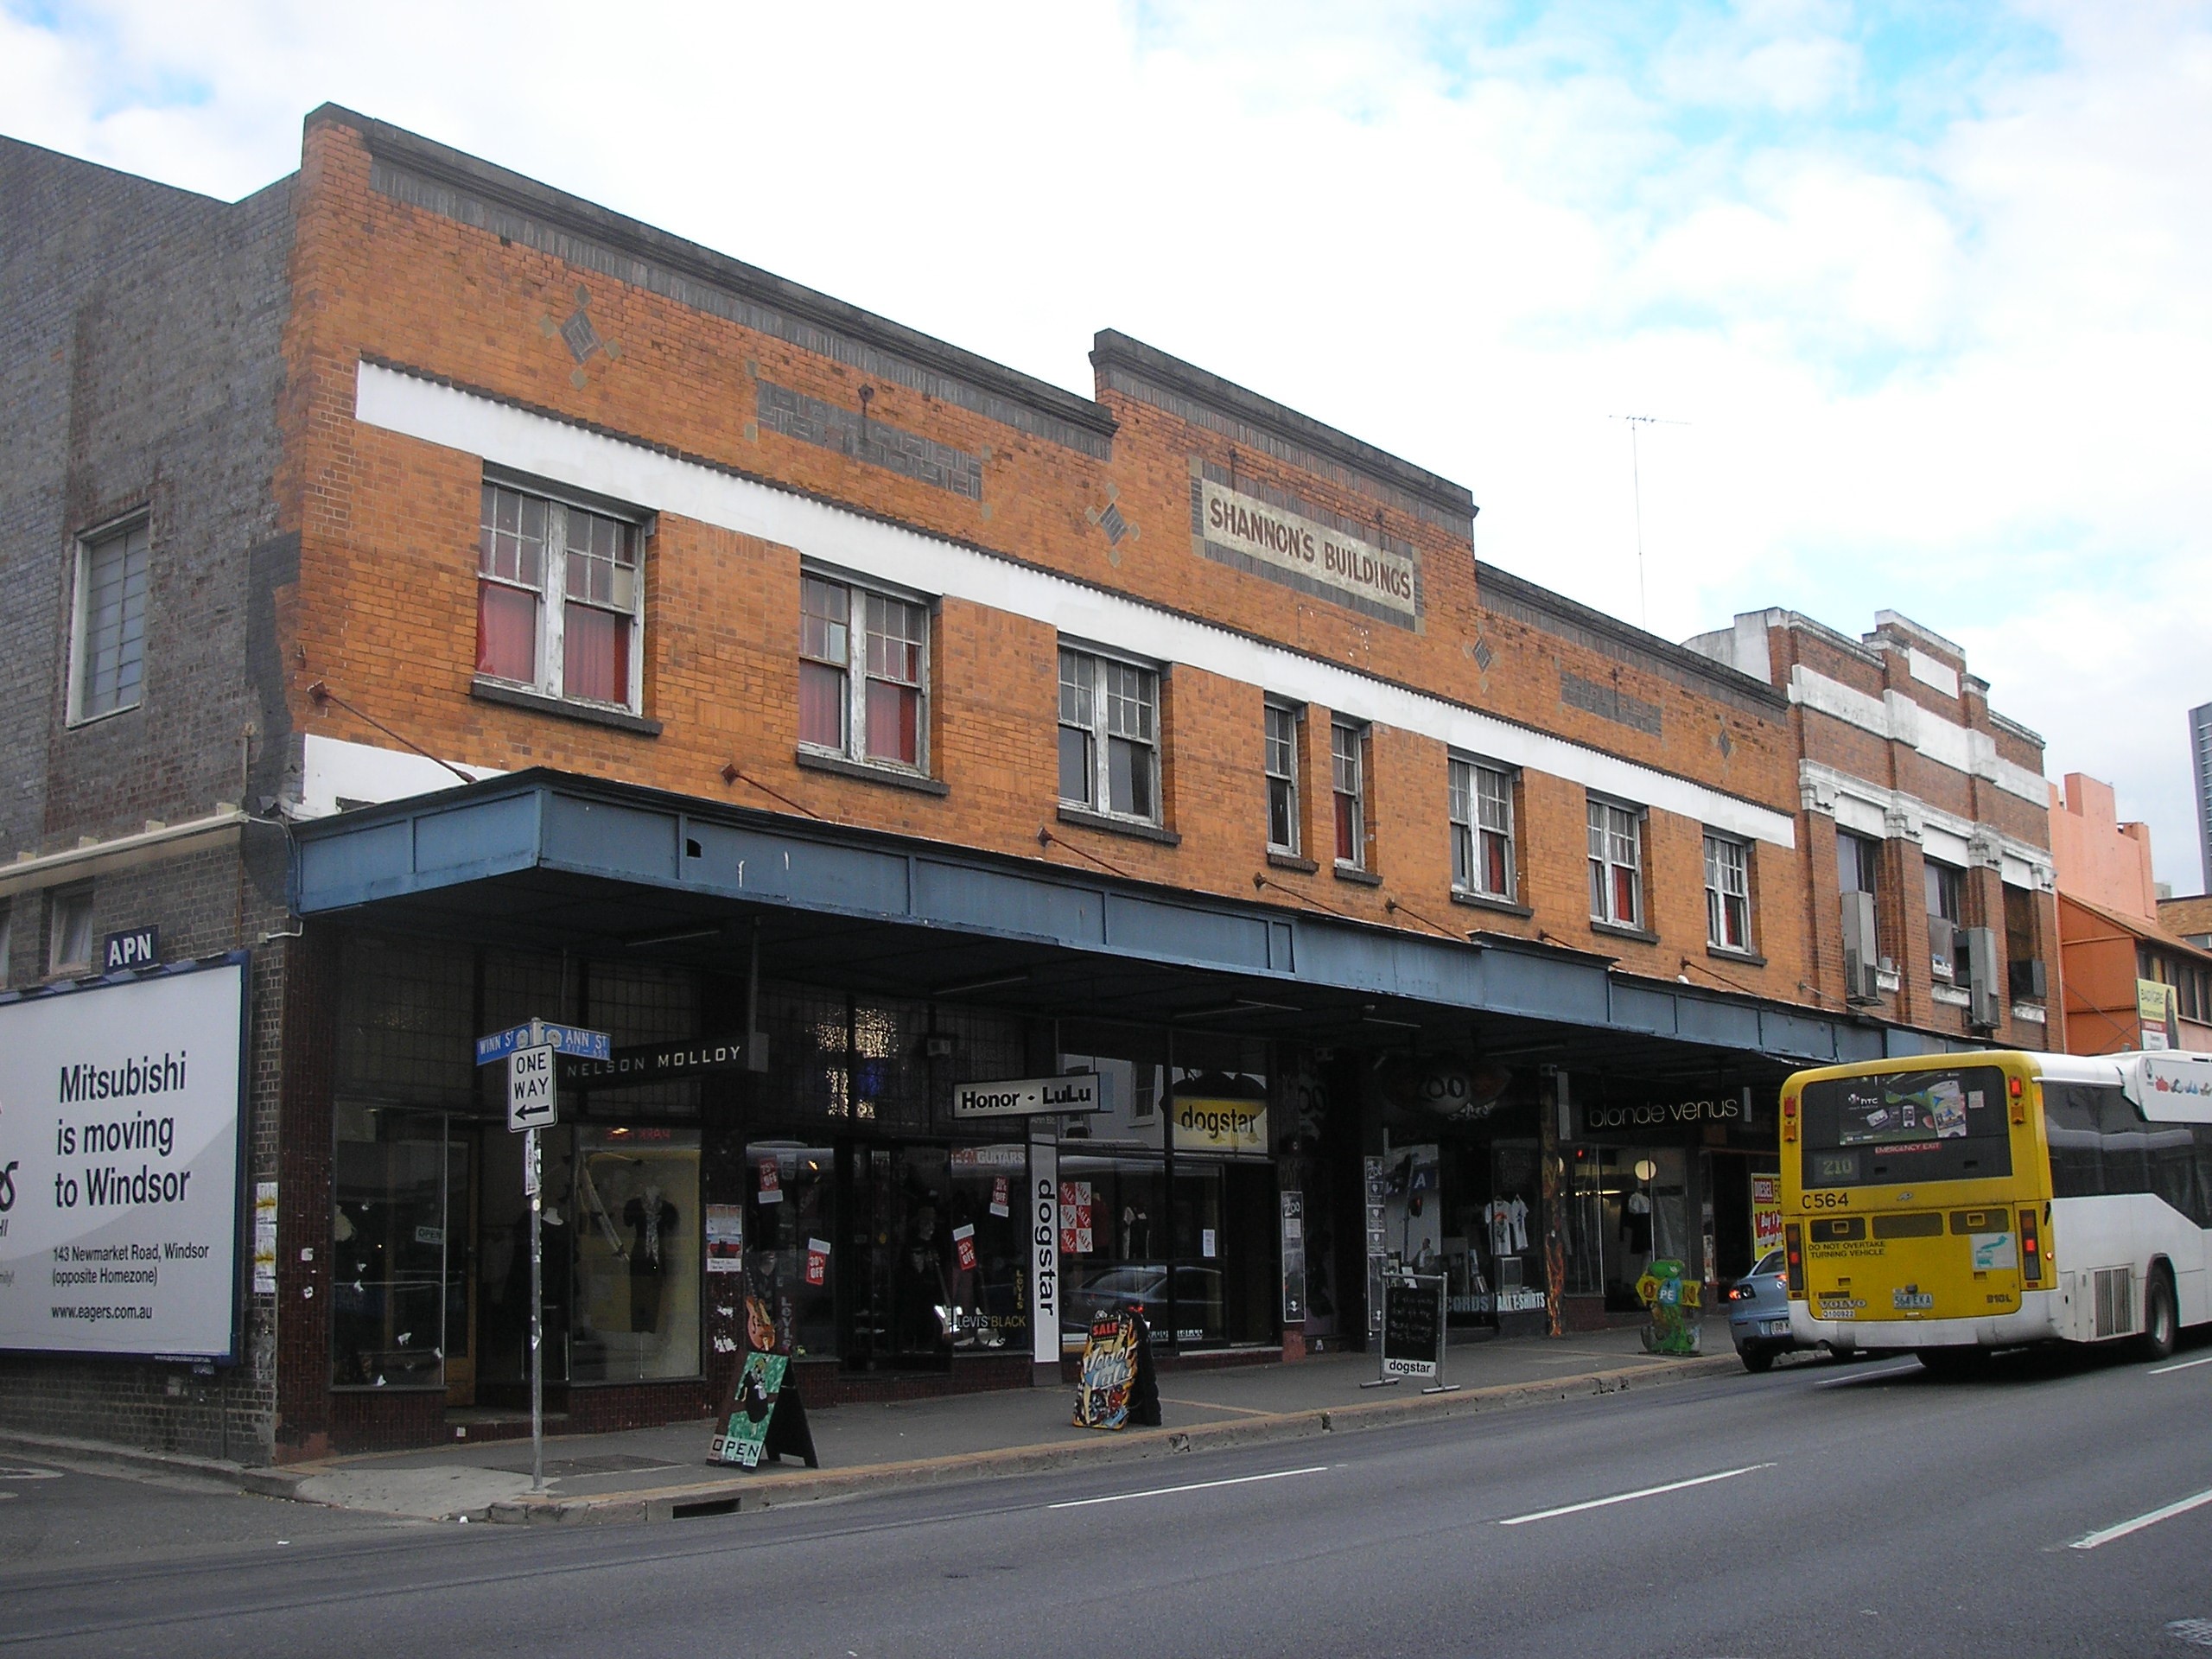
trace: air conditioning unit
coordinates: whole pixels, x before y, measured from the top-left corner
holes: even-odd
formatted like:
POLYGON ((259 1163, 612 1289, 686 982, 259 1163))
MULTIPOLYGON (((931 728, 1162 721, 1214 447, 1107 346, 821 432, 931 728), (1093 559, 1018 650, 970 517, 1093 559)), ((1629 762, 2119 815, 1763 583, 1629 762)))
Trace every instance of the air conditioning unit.
POLYGON ((1930 915, 1928 921, 1931 970, 1935 978, 1940 983, 1955 983, 1955 925, 1944 918, 1930 915))
POLYGON ((1999 960, 1994 931, 1986 927, 1959 930, 1959 953, 1970 998, 1968 1014, 1970 1024, 1992 1028, 2002 1021, 2005 1010, 1999 987, 1999 960))
POLYGON ((2019 1001, 2044 1001, 2048 996, 2046 965, 2042 958, 2031 958, 2009 963, 2008 967, 2009 988, 2012 998, 2019 1001))
POLYGON ((1848 1004, 1861 1005, 1878 1001, 1879 994, 1877 981, 1878 955, 1874 894, 1862 892, 1847 892, 1841 894, 1841 912, 1846 1000, 1848 1004))

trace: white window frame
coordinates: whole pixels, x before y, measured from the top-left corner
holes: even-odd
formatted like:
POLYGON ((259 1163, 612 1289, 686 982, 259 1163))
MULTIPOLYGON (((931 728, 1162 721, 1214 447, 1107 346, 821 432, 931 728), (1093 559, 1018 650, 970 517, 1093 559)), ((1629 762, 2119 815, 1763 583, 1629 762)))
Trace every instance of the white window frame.
POLYGON ((1065 639, 1059 644, 1056 675, 1056 787, 1061 731, 1086 732, 1092 784, 1089 800, 1060 795, 1062 805, 1097 816, 1156 828, 1163 823, 1160 695, 1163 677, 1157 665, 1065 639), (1111 745, 1116 741, 1138 745, 1143 752, 1152 807, 1150 814, 1116 810, 1111 805, 1111 745), (1114 729, 1114 699, 1118 696, 1125 706, 1131 701, 1125 691, 1114 689, 1116 675, 1135 675, 1144 695, 1139 704, 1149 714, 1149 736, 1114 729), (1087 690, 1083 669, 1071 676, 1071 664, 1087 664, 1087 690))
POLYGON ((1708 829, 1704 834, 1704 858, 1708 918, 1708 945, 1713 949, 1746 955, 1753 954, 1750 884, 1751 851, 1749 844, 1742 839, 1708 829), (1732 940, 1727 935, 1732 919, 1740 937, 1732 940))
POLYGON ((77 536, 73 558, 69 670, 67 688, 66 723, 73 727, 110 718, 143 706, 145 692, 145 636, 150 595, 150 517, 142 509, 77 536), (137 677, 127 702, 118 687, 117 701, 110 706, 87 709, 87 679, 93 668, 92 643, 88 636, 93 563, 108 550, 119 547, 127 567, 132 537, 142 538, 138 552, 142 566, 137 617, 129 615, 127 594, 119 603, 118 649, 119 670, 124 645, 134 648, 137 677), (136 638, 128 638, 134 620, 137 631, 136 638))
POLYGON ((930 776, 933 604, 925 596, 877 582, 861 582, 842 570, 809 564, 803 567, 799 661, 842 669, 846 679, 842 741, 834 747, 800 737, 798 747, 805 752, 907 775, 930 776), (901 685, 908 683, 871 672, 869 600, 902 606, 918 613, 917 675, 912 684, 918 694, 916 758, 912 763, 868 752, 867 689, 873 679, 901 685), (847 599, 842 663, 805 650, 804 584, 810 581, 842 588, 847 599))
POLYGON ((1592 921, 1605 925, 1643 931, 1648 908, 1643 877, 1643 831, 1647 813, 1640 807, 1593 795, 1588 798, 1588 864, 1592 878, 1592 921), (1616 885, 1611 877, 1618 869, 1628 869, 1631 875, 1632 913, 1625 916, 1616 913, 1616 885))
POLYGON ((13 901, 0 900, 0 989, 6 989, 11 982, 11 957, 13 943, 13 925, 16 906, 13 901))
POLYGON ((1304 712, 1301 706, 1270 698, 1265 702, 1263 715, 1263 771, 1266 786, 1267 843, 1268 851, 1293 857, 1299 856, 1302 836, 1300 812, 1300 761, 1304 712), (1287 837, 1278 840, 1275 834, 1276 800, 1279 789, 1284 798, 1284 818, 1287 827, 1287 837))
POLYGON ((1448 760, 1447 811, 1452 842, 1453 892, 1510 903, 1517 900, 1518 874, 1515 834, 1514 792, 1516 778, 1513 770, 1471 757, 1454 755, 1448 760), (1494 840, 1503 847, 1503 887, 1495 891, 1483 884, 1489 861, 1483 855, 1487 843, 1494 840))
POLYGON ((1331 735, 1332 806, 1331 842, 1332 855, 1339 838, 1337 833, 1340 800, 1349 799, 1352 804, 1351 856, 1335 854, 1334 861, 1338 868, 1362 871, 1368 869, 1368 846, 1373 822, 1368 797, 1370 726, 1346 719, 1332 719, 1331 735), (1352 739, 1347 752, 1338 745, 1339 733, 1352 739))
POLYGON ((94 893, 90 886, 53 888, 48 894, 48 957, 47 971, 49 976, 80 975, 91 972, 94 944, 92 938, 94 893), (81 917, 82 954, 72 954, 67 948, 69 932, 76 930, 68 919, 73 912, 81 917))
MULTIPOLYGON (((645 648, 644 628, 646 548, 650 515, 626 511, 602 500, 572 499, 547 486, 487 471, 480 482, 484 491, 501 490, 543 503, 547 512, 541 578, 537 586, 487 572, 484 567, 481 498, 475 576, 479 588, 486 583, 534 594, 537 602, 535 680, 519 680, 476 669, 474 677, 490 684, 507 686, 580 708, 608 709, 633 715, 641 713, 645 648), (570 603, 623 615, 622 607, 569 595, 568 514, 574 510, 620 524, 632 550, 626 686, 625 699, 615 703, 568 695, 565 690, 566 613, 570 603)), ((480 599, 478 627, 482 626, 480 599)))

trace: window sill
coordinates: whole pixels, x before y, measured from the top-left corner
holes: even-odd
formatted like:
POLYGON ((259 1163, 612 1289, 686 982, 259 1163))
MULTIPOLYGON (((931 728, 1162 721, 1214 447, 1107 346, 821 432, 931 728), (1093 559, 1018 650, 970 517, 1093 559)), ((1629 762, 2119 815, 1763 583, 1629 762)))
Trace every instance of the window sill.
POLYGON ((795 762, 799 767, 941 798, 950 795, 949 785, 942 781, 922 774, 881 765, 865 763, 804 749, 795 751, 795 762))
POLYGON ((1525 919, 1533 918, 1533 908, 1506 899, 1454 887, 1449 894, 1451 903, 1471 908, 1510 915, 1525 919))
POLYGON ((1179 845, 1180 836, 1173 831, 1157 825, 1101 814, 1084 808, 1062 804, 1058 807, 1058 818, 1061 823, 1173 847, 1179 845))
POLYGON ((1655 932, 1641 928, 1592 918, 1588 925, 1591 931, 1606 937, 1627 939, 1650 944, 1659 944, 1659 936, 1655 932))
POLYGON ((1761 967, 1767 965, 1767 958, 1755 951, 1708 944, 1707 955, 1714 959, 1734 962, 1748 966, 1761 967))
POLYGON ((620 710, 565 700, 480 677, 472 682, 471 696, 478 700, 648 736, 658 736, 664 728, 661 721, 620 710))
POLYGON ((1269 867, 1311 874, 1318 872, 1319 867, 1314 861, 1295 855, 1270 849, 1266 855, 1269 867))
POLYGON ((1358 867, 1338 861, 1332 867, 1332 872, 1337 880, 1371 887, 1378 887, 1382 885, 1382 879, 1379 874, 1358 867))

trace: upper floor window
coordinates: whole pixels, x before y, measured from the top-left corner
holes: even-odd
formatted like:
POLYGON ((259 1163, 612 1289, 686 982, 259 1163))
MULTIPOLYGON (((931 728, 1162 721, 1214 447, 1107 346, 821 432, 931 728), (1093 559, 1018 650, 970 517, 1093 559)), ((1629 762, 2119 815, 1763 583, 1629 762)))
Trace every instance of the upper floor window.
POLYGON ((1268 794, 1268 842, 1269 850, 1295 855, 1300 851, 1299 760, 1300 715, 1295 708, 1271 702, 1265 705, 1264 765, 1268 794))
POLYGON ((1069 804, 1152 823, 1160 822, 1158 675, 1154 670, 1088 652, 1064 648, 1059 652, 1058 698, 1058 764, 1060 799, 1069 804))
POLYGON ((1715 948, 1747 952, 1751 950, 1749 874, 1751 852, 1746 842, 1736 838, 1708 832, 1704 838, 1704 856, 1708 918, 1708 944, 1715 948))
POLYGON ((68 718, 86 721, 137 706, 142 700, 148 583, 149 528, 143 518, 128 525, 116 528, 80 543, 76 574, 68 718))
POLYGON ((1511 774, 1503 770, 1455 758, 1449 766, 1449 813, 1452 837, 1454 887, 1462 892, 1508 900, 1515 897, 1516 885, 1511 774))
POLYGON ((1862 893, 1871 895, 1878 893, 1879 842, 1847 831, 1838 835, 1839 890, 1843 893, 1862 893))
POLYGON ((1926 906, 1929 919, 1931 972, 1938 981, 1961 982, 1967 976, 1955 935, 1963 918, 1963 870, 1930 860, 1924 861, 1926 906))
POLYGON ((1367 864, 1368 805, 1365 797, 1367 765, 1367 730, 1363 727, 1338 721, 1332 725, 1332 761, 1335 835, 1335 862, 1349 868, 1363 869, 1367 864))
POLYGON ((929 615, 923 604, 810 574, 802 577, 799 735, 801 744, 858 760, 921 770, 926 766, 929 615))
POLYGON ((55 975, 87 972, 92 966, 93 894, 90 886, 56 890, 49 898, 48 956, 48 973, 55 975))
POLYGON ((1592 920, 1634 929, 1643 927, 1641 883, 1641 813, 1637 810, 1592 798, 1588 804, 1588 857, 1592 920))
POLYGON ((613 515, 487 481, 481 489, 477 673, 550 696, 635 710, 639 701, 639 634, 642 594, 639 563, 639 526, 613 515))

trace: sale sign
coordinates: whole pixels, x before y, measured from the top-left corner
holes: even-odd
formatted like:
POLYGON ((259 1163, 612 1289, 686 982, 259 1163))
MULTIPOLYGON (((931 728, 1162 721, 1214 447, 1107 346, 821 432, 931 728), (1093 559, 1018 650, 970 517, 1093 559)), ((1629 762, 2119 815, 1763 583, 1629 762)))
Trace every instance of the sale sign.
POLYGON ((974 1271, 978 1262, 974 1240, 975 1230, 972 1224, 964 1224, 953 1230, 952 1236, 958 1267, 963 1271, 974 1271))

